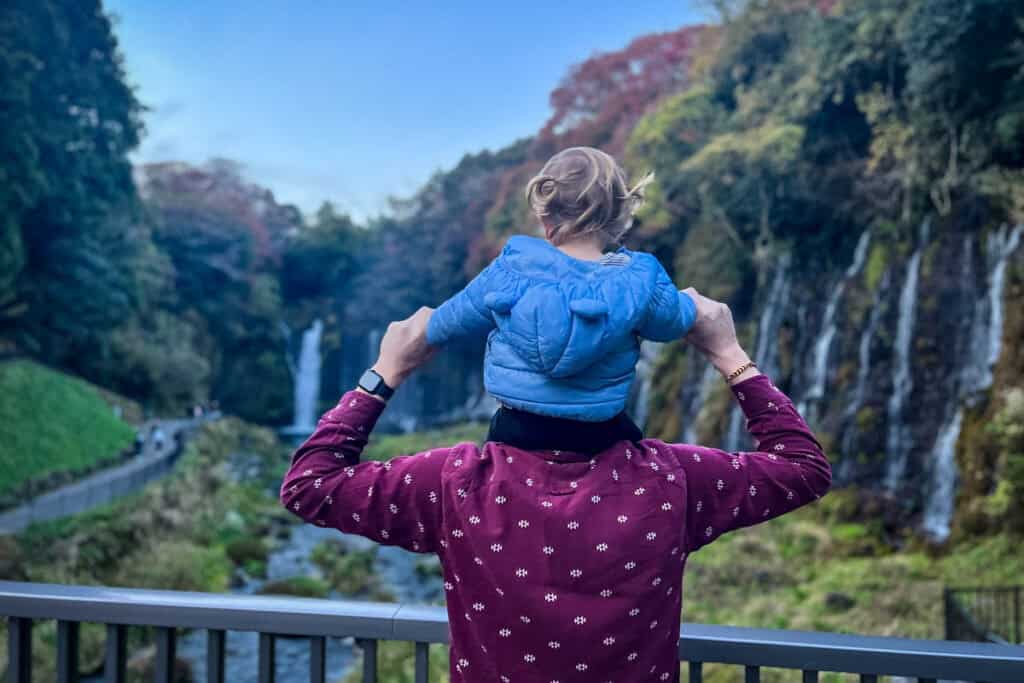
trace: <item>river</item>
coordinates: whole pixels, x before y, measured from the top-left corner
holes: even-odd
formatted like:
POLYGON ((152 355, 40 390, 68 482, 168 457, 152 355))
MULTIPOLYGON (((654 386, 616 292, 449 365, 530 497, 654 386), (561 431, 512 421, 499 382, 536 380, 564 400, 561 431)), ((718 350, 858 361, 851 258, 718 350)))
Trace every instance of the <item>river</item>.
MULTIPOLYGON (((320 570, 309 559, 314 548, 326 539, 340 539, 350 550, 363 550, 373 545, 371 541, 358 537, 343 535, 336 531, 311 525, 296 525, 288 538, 275 547, 268 557, 266 580, 242 575, 242 580, 232 592, 238 594, 255 594, 265 583, 300 576, 320 576, 320 570)), ((424 603, 439 600, 443 591, 439 578, 423 578, 416 571, 416 564, 428 556, 414 554, 395 547, 380 547, 375 566, 383 584, 401 603, 424 603)), ((258 634, 253 632, 229 632, 226 637, 225 679, 234 683, 257 683, 258 634)), ((276 680, 280 683, 304 683, 308 681, 309 641, 304 638, 277 638, 276 643, 276 680)), ((327 645, 326 664, 327 680, 338 681, 359 661, 351 638, 340 639, 330 638, 327 645)), ((181 636, 178 642, 178 656, 190 663, 195 681, 206 680, 206 631, 196 630, 181 636)), ((333 593, 332 598, 360 599, 333 593)))

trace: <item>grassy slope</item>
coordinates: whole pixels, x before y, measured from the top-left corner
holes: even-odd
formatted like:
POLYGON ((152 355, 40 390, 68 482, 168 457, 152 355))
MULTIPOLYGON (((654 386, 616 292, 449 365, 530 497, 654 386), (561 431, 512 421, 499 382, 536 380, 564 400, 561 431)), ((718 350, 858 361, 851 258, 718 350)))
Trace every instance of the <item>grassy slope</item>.
POLYGON ((80 472, 88 470, 104 460, 112 459, 131 444, 134 432, 131 426, 114 415, 112 409, 98 390, 89 383, 25 360, 0 363, 0 470, 5 474, 0 479, 0 495, 16 492, 29 480, 43 477, 52 472, 80 472))

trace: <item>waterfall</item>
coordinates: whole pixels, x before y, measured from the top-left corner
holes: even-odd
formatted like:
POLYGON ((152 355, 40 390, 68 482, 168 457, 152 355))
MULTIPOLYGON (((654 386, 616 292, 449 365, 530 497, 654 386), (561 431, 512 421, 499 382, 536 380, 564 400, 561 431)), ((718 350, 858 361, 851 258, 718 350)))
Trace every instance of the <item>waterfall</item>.
MULTIPOLYGON (((856 417, 864 401, 870 376, 871 344, 881 321, 884 308, 882 304, 882 298, 888 290, 890 282, 890 271, 885 271, 875 292, 867 325, 862 333, 858 346, 858 370, 852 397, 844 414, 844 420, 847 424, 843 439, 843 453, 845 457, 842 462, 846 466, 850 464, 854 439, 857 433, 856 417)), ((841 470, 840 475, 846 473, 841 470)))
POLYGON ((293 424, 285 430, 297 434, 309 434, 315 429, 316 414, 319 400, 321 363, 320 342, 323 329, 323 322, 318 318, 303 332, 298 360, 294 365, 294 403, 293 424))
MULTIPOLYGON (((761 372, 773 379, 779 370, 777 340, 790 290, 790 253, 787 251, 779 256, 776 271, 758 323, 758 332, 754 358, 761 372)), ((724 450, 733 451, 739 450, 743 441, 742 425, 745 419, 740 408, 734 405, 730 415, 728 428, 723 446, 724 450)))
POLYGON ((933 450, 932 479, 932 488, 925 506, 923 526, 926 532, 938 540, 943 540, 949 535, 954 503, 954 492, 957 473, 955 455, 955 449, 959 436, 963 414, 961 409, 957 409, 952 419, 943 426, 938 435, 933 450))
POLYGON ((812 356, 812 365, 809 386, 797 410, 809 420, 811 419, 806 413, 809 402, 824 399, 828 372, 828 360, 833 341, 837 332, 836 315, 839 303, 849 281, 858 275, 864 264, 870 239, 870 233, 864 230, 855 248, 853 261, 835 286, 828 300, 823 318, 822 329, 816 340, 812 356))
MULTIPOLYGON (((1013 230, 1007 239, 1005 226, 994 240, 991 235, 989 241, 990 246, 989 253, 997 255, 998 261, 992 273, 989 291, 989 302, 992 312, 989 330, 988 343, 989 354, 988 359, 990 373, 992 368, 998 360, 1000 354, 1003 322, 1002 297, 1005 280, 1005 271, 1009 257, 1019 246, 1024 228, 1024 224, 1019 224, 1013 230)), ((991 374, 988 382, 991 384, 991 374)))
POLYGON ((684 402, 684 416, 685 424, 682 436, 683 443, 697 443, 698 438, 697 429, 697 422, 701 411, 716 383, 720 380, 718 372, 713 365, 705 362, 705 367, 698 385, 690 401, 684 402))
POLYGON ((896 355, 896 366, 892 391, 887 408, 888 429, 887 438, 887 450, 889 461, 884 484, 891 491, 896 489, 902 481, 906 468, 909 452, 912 445, 910 431, 903 423, 903 414, 905 403, 913 389, 910 354, 916 308, 917 292, 921 257, 928 237, 929 223, 927 219, 921 225, 918 244, 909 261, 906 278, 899 298, 899 314, 894 351, 896 355))
MULTIPOLYGON (((969 335, 969 349, 974 351, 961 372, 958 400, 976 392, 987 390, 993 382, 993 368, 999 359, 1003 326, 1003 312, 1002 303, 1005 284, 1005 271, 1010 256, 1020 245, 1024 225, 1018 225, 1011 231, 1005 226, 988 236, 986 247, 986 265, 990 268, 987 279, 987 296, 976 309, 969 335)), ((954 509, 957 474, 955 451, 961 428, 963 409, 958 407, 939 432, 932 450, 930 492, 925 504, 923 528, 940 542, 948 537, 954 509)))
POLYGON ((640 344, 640 354, 636 369, 637 391, 633 410, 635 423, 643 430, 649 417, 649 404, 652 392, 653 371, 655 362, 661 350, 662 344, 645 340, 640 344))

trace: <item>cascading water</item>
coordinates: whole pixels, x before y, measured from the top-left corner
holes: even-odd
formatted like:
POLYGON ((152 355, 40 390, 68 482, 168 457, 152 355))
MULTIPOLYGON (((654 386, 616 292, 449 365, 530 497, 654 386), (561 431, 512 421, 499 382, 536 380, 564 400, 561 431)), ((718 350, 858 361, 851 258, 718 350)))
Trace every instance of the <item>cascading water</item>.
POLYGON ((887 450, 889 461, 885 477, 885 487, 891 491, 895 490, 902 482, 912 444, 910 430, 903 423, 904 406, 913 389, 910 354, 916 307, 918 282, 922 253, 928 238, 930 226, 928 218, 921 225, 918 244, 909 261, 905 281, 899 298, 899 314, 894 351, 896 357, 893 387, 887 407, 888 430, 887 437, 887 450))
POLYGON ((661 350, 662 344, 646 340, 641 343, 639 360, 636 367, 636 378, 637 388, 633 410, 633 420, 643 430, 649 417, 649 404, 652 392, 653 370, 656 359, 661 350))
POLYGON ((809 405, 824 398, 829 369, 828 360, 833 341, 837 332, 836 315, 839 303, 849 281, 858 275, 864 264, 870 240, 870 232, 864 231, 859 239, 854 252, 853 260, 833 289, 826 306, 823 318, 822 327, 814 346, 809 386, 797 409, 808 420, 813 419, 808 413, 809 405))
POLYGON ((307 330, 303 332, 298 360, 294 365, 294 409, 292 425, 285 429, 285 433, 300 434, 308 434, 314 430, 317 410, 319 400, 321 363, 320 344, 323 328, 323 322, 317 318, 307 330))
MULTIPOLYGON (((754 358, 762 372, 770 377, 774 378, 778 371, 778 351, 777 340, 790 290, 790 253, 785 251, 779 258, 770 290, 759 320, 757 341, 754 358)), ((729 451, 739 450, 743 439, 742 428, 744 417, 739 407, 734 406, 730 415, 729 423, 723 448, 729 451)))
POLYGON ((697 424, 701 409, 706 403, 716 382, 719 381, 718 372, 710 363, 707 362, 696 390, 692 395, 692 399, 684 403, 684 413, 683 417, 685 425, 682 436, 682 442, 692 444, 698 442, 697 424))
MULTIPOLYGON (((1003 310, 1002 306, 1006 267, 1010 256, 1020 245, 1024 225, 1018 225, 1011 231, 1004 227, 988 236, 986 248, 986 264, 989 268, 986 298, 978 302, 970 331, 970 348, 975 350, 968 358, 961 372, 958 400, 990 387, 993 380, 993 368, 1000 356, 1003 325, 1003 310), (982 338, 986 344, 977 344, 982 338)), ((932 451, 930 491, 925 504, 923 527, 935 540, 944 541, 949 535, 954 508, 957 473, 955 450, 962 424, 963 409, 958 407, 940 430, 932 451)))

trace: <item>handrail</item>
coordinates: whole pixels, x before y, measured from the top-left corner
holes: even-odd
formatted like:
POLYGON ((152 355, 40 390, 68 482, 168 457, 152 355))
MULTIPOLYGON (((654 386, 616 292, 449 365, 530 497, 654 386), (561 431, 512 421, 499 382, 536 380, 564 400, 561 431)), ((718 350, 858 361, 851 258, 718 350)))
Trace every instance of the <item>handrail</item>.
MULTIPOLYGON (((267 635, 272 659, 272 636, 312 637, 322 653, 323 637, 354 637, 359 641, 395 640, 417 642, 417 657, 426 662, 427 643, 448 643, 447 616, 443 607, 269 596, 254 596, 0 581, 0 616, 11 617, 10 643, 24 647, 25 634, 15 630, 15 625, 35 619, 58 619, 61 623, 96 622, 111 625, 146 625, 166 629, 164 650, 173 659, 173 628, 207 629, 212 633, 227 631, 256 631, 267 635)), ((994 683, 1021 683, 1024 679, 1024 647, 983 643, 928 640, 683 623, 679 645, 680 660, 691 662, 691 680, 700 680, 700 663, 711 662, 746 666, 749 673, 765 666, 805 670, 805 680, 816 680, 816 671, 828 671, 861 674, 864 681, 881 674, 915 677, 923 681, 941 678, 994 683)), ((427 681, 425 667, 419 680, 427 681)))

